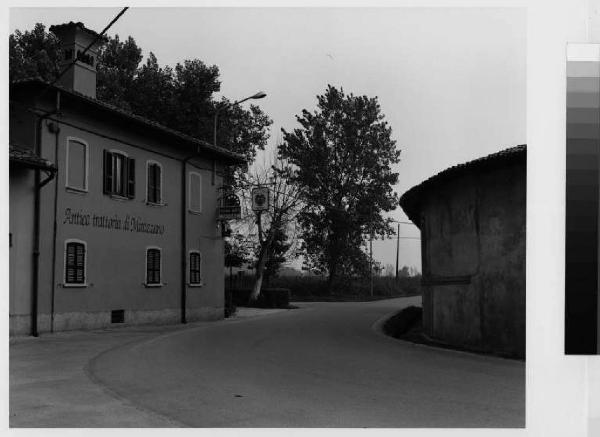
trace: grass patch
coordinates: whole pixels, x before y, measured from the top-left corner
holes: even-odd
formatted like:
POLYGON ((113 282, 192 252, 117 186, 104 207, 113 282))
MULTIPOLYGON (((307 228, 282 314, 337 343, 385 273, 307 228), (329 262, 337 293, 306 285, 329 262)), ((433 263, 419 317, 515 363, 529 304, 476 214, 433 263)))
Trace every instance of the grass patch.
POLYGON ((422 308, 414 306, 405 308, 393 316, 386 320, 383 326, 383 329, 386 334, 395 338, 400 338, 406 335, 412 331, 420 332, 422 327, 422 308))

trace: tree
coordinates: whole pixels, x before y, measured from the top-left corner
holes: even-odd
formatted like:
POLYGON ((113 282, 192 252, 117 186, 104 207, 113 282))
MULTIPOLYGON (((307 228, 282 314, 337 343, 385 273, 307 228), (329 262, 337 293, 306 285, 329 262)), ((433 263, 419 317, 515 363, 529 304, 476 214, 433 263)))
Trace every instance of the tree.
POLYGON ((307 265, 314 271, 328 273, 330 287, 342 271, 354 274, 363 271, 366 264, 368 272, 368 258, 361 247, 367 235, 382 236, 392 235, 391 219, 384 218, 382 214, 397 208, 399 198, 392 188, 398 182, 398 173, 392 172, 392 166, 400 161, 400 153, 391 137, 391 129, 385 120, 376 97, 346 95, 343 90, 329 85, 324 94, 317 97, 317 108, 313 113, 303 110, 301 115, 296 118, 301 127, 289 132, 283 130, 284 142, 279 150, 280 157, 287 160, 293 167, 289 181, 299 189, 304 206, 298 217, 302 229, 301 236, 307 265))
POLYGON ((395 271, 395 267, 391 264, 387 263, 384 268, 384 276, 390 277, 394 277, 396 273, 395 271))
POLYGON ((237 232, 225 240, 224 248, 225 252, 225 267, 233 268, 234 267, 240 267, 245 263, 250 261, 250 251, 245 237, 241 232, 237 232))
MULTIPOLYGON (((151 51, 145 63, 140 66, 142 59, 142 50, 131 36, 122 41, 118 35, 101 41, 97 67, 97 99, 158 122, 173 129, 212 143, 214 114, 218 105, 226 105, 232 102, 224 98, 216 100, 214 95, 221 87, 219 67, 208 65, 197 59, 185 60, 174 67, 161 67, 155 55, 151 51)), ((17 31, 9 37, 9 59, 10 81, 29 78, 37 78, 50 82, 56 78, 60 71, 59 62, 61 55, 60 44, 57 37, 47 32, 43 24, 38 23, 30 33, 17 31)), ((257 150, 263 150, 268 140, 271 119, 255 105, 245 109, 236 104, 220 113, 221 122, 218 133, 219 145, 244 155, 249 163, 254 160, 257 150)))
POLYGON ((11 82, 26 78, 36 78, 47 81, 51 81, 58 76, 60 70, 59 61, 61 52, 59 39, 54 35, 47 33, 43 24, 37 23, 32 31, 28 31, 22 32, 16 29, 15 33, 9 36, 9 79, 11 82))
POLYGON ((287 260, 287 257, 293 245, 293 241, 291 241, 287 233, 279 229, 275 233, 269 257, 265 264, 264 275, 264 283, 268 286, 272 277, 276 276, 280 269, 287 260))
POLYGON ((269 187, 270 191, 269 209, 262 211, 257 211, 247 216, 252 219, 251 225, 255 225, 257 230, 256 234, 257 242, 255 250, 256 257, 255 270, 255 280, 250 300, 258 300, 269 261, 271 270, 276 269, 285 258, 286 254, 293 249, 296 232, 294 228, 295 222, 300 206, 300 195, 298 187, 290 184, 288 179, 290 172, 289 164, 284 160, 279 158, 266 170, 257 170, 250 174, 244 183, 244 199, 246 205, 250 206, 252 189, 261 186, 269 187))
POLYGON ((126 41, 121 41, 117 34, 114 38, 110 38, 100 47, 99 54, 99 61, 97 65, 97 98, 103 101, 114 105, 123 109, 132 110, 130 103, 135 92, 134 87, 138 66, 142 59, 142 50, 137 45, 132 37, 128 37, 126 41))
POLYGON ((408 266, 404 266, 399 270, 398 275, 398 277, 401 278, 412 276, 408 266))

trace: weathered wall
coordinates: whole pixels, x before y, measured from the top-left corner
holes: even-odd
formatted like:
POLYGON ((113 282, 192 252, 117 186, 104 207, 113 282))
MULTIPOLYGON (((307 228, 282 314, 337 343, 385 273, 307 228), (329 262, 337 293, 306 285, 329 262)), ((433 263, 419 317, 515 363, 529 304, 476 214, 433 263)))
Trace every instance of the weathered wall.
POLYGON ((525 356, 525 230, 526 194, 525 162, 512 163, 497 169, 467 172, 423 193, 422 226, 424 289, 424 327, 427 334, 436 339, 476 350, 484 350, 512 356, 525 356))
POLYGON ((11 242, 9 249, 9 300, 10 334, 28 334, 31 330, 31 320, 30 315, 31 309, 33 234, 34 227, 33 223, 34 199, 34 171, 23 167, 10 164, 9 199, 10 204, 9 213, 9 230, 11 242))

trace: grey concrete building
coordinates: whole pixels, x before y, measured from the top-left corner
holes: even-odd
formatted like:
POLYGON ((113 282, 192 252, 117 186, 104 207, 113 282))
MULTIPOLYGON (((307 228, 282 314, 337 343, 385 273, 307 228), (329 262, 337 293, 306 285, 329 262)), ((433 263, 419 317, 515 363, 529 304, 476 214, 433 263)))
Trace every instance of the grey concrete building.
POLYGON ((218 214, 219 196, 225 165, 244 163, 243 157, 99 101, 95 98, 97 47, 92 47, 83 57, 79 54, 98 35, 77 22, 49 28, 62 40, 65 56, 63 66, 76 62, 56 85, 30 79, 10 85, 10 205, 9 220, 10 242, 10 334, 35 334, 39 332, 102 327, 113 324, 172 323, 223 318, 224 295, 223 260, 223 239, 218 214))
POLYGON ((526 145, 521 145, 463 164, 449 168, 407 191, 401 198, 401 207, 421 231, 422 258, 423 322, 424 334, 437 341, 477 351, 484 351, 508 356, 525 357, 525 247, 526 225, 526 145))

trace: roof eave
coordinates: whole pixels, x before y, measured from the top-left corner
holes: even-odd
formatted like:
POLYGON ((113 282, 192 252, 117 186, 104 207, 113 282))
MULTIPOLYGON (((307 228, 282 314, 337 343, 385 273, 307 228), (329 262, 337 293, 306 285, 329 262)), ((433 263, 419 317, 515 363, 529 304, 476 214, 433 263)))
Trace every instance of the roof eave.
POLYGON ((132 121, 143 124, 145 126, 165 134, 173 136, 187 143, 196 147, 200 146, 204 151, 217 156, 224 163, 230 165, 242 165, 246 163, 246 158, 242 155, 214 145, 163 125, 155 121, 147 119, 114 106, 62 87, 57 85, 51 85, 39 79, 29 79, 11 83, 11 87, 16 86, 50 86, 56 90, 66 94, 102 110, 107 111, 132 121))
POLYGON ((421 227, 420 219, 421 203, 421 199, 423 194, 448 178, 460 176, 466 172, 485 168, 487 166, 496 166, 500 164, 526 158, 526 144, 513 147, 461 164, 450 167, 418 184, 407 191, 400 197, 400 205, 408 217, 417 227, 421 227))

